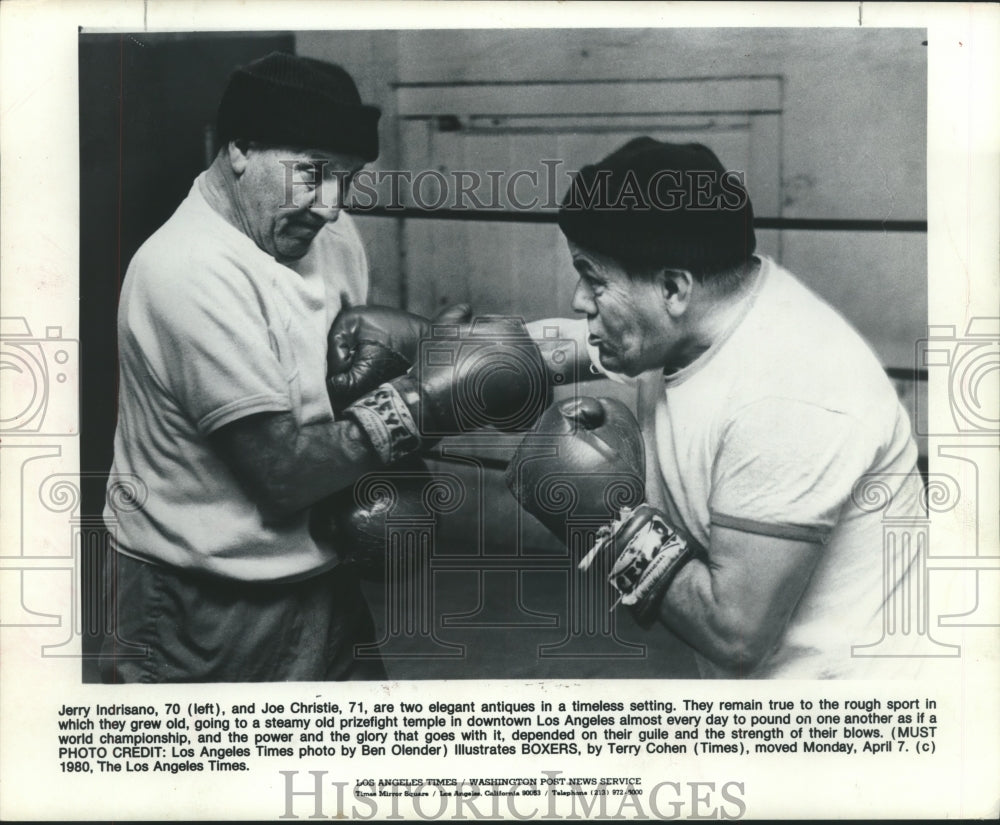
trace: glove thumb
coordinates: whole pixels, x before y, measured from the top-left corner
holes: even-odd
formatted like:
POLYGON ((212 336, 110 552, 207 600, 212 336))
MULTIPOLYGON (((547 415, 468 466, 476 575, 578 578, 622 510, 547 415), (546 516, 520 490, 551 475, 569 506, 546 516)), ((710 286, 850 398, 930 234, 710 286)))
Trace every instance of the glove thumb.
POLYGON ((567 400, 560 403, 559 408, 561 415, 573 424, 587 430, 592 430, 604 425, 606 418, 605 408, 597 398, 583 396, 567 400))
POLYGON ((433 323, 455 323, 462 324, 470 322, 472 315, 472 309, 470 305, 466 303, 459 303, 447 307, 440 311, 432 320, 433 323))
POLYGON ((331 336, 328 347, 328 374, 336 374, 346 371, 352 364, 357 344, 357 339, 360 322, 358 318, 354 317, 347 319, 338 331, 331 336))
POLYGON ((569 431, 575 433, 605 457, 611 467, 626 467, 644 473, 644 451, 640 428, 633 415, 624 404, 612 398, 582 396, 563 401, 556 406, 569 431))

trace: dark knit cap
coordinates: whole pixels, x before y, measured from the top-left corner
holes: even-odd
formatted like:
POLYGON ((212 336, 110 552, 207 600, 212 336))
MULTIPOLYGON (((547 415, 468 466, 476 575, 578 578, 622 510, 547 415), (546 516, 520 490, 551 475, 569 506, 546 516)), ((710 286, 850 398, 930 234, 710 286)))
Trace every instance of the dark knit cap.
POLYGON ((339 66, 314 59, 273 52, 236 70, 231 76, 219 105, 217 121, 218 138, 224 143, 236 139, 252 140, 274 145, 300 147, 356 155, 370 162, 378 157, 378 121, 381 113, 377 107, 362 104, 358 90, 351 76, 339 66))
POLYGON ((585 166, 575 177, 559 211, 558 224, 567 238, 583 248, 605 254, 628 266, 667 266, 699 273, 718 272, 744 263, 756 249, 752 206, 739 174, 727 172, 713 152, 703 145, 660 142, 647 136, 632 140, 596 164, 585 166))

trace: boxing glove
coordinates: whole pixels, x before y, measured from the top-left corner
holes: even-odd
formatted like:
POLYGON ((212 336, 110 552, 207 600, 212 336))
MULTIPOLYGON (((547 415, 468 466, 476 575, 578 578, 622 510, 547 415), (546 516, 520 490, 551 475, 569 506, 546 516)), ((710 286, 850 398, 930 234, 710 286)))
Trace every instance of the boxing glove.
MULTIPOLYGON (((409 456, 380 471, 368 474, 360 479, 350 488, 332 495, 314 507, 312 515, 315 533, 333 542, 343 564, 348 565, 363 578, 376 581, 386 577, 389 552, 389 517, 405 520, 407 516, 426 517, 428 495, 436 499, 448 485, 448 479, 439 479, 419 457, 409 456)), ((422 562, 418 555, 400 552, 395 562, 398 566, 396 573, 405 576, 413 572, 413 566, 422 562)))
POLYGON ((645 466, 641 430, 629 408, 614 399, 581 397, 555 404, 542 416, 535 433, 523 440, 507 469, 505 481, 520 505, 563 541, 567 538, 566 522, 570 514, 588 521, 606 518, 610 521, 597 531, 594 544, 579 562, 579 569, 601 571, 618 595, 618 602, 628 607, 641 625, 648 626, 656 617, 658 605, 678 570, 692 557, 687 544, 668 523, 664 513, 643 502, 645 466), (550 442, 540 436, 556 436, 556 454, 551 454, 550 442))
POLYGON ((343 415, 353 419, 367 434, 383 461, 388 464, 442 437, 471 432, 488 426, 503 431, 518 431, 531 428, 551 401, 551 378, 540 351, 520 319, 496 316, 481 316, 469 324, 432 324, 432 337, 421 342, 418 363, 404 375, 383 384, 346 408, 343 415))
POLYGON ((461 323, 469 321, 471 311, 467 304, 459 304, 447 308, 433 319, 390 307, 376 305, 352 307, 342 310, 335 319, 328 334, 327 385, 332 407, 337 414, 354 401, 389 380, 404 374, 415 363, 421 339, 430 338, 432 325, 436 323, 461 323))
POLYGON ((505 475, 506 484, 523 509, 532 514, 561 541, 567 541, 566 523, 569 518, 591 522, 612 520, 622 506, 636 506, 644 500, 644 451, 639 425, 626 405, 612 398, 577 397, 554 404, 545 411, 534 432, 522 441, 508 465, 505 475))

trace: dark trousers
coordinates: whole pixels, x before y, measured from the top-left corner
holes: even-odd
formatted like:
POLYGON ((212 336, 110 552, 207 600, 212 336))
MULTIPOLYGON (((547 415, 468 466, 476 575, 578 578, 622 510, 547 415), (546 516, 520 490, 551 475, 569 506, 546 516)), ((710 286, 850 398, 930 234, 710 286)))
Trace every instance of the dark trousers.
POLYGON ((249 583, 209 576, 142 562, 112 551, 106 563, 105 595, 116 608, 116 633, 104 640, 99 666, 102 680, 107 683, 307 681, 387 679, 380 657, 355 658, 354 645, 375 641, 372 618, 355 576, 341 566, 305 580, 283 583, 249 583))

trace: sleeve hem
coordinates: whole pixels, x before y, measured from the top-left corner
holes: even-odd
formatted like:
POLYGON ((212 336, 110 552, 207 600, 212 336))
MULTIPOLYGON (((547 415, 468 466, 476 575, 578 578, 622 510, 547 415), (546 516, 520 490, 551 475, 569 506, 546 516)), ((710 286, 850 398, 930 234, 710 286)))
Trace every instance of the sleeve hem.
POLYGON ((253 414, 264 412, 286 412, 292 410, 289 400, 286 396, 278 394, 263 394, 242 399, 232 402, 214 410, 201 418, 198 422, 198 430, 206 435, 235 420, 253 414))
POLYGON ((832 533, 832 528, 817 526, 779 524, 764 522, 717 513, 711 513, 711 524, 713 525, 755 534, 768 536, 776 538, 815 543, 827 543, 832 533))

